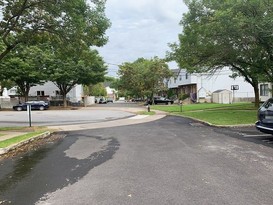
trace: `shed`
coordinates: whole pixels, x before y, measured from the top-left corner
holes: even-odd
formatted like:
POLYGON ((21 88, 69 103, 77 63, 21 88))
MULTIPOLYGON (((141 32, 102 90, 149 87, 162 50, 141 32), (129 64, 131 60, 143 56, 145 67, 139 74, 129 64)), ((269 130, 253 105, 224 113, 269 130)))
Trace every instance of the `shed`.
POLYGON ((212 102, 214 103, 227 104, 231 104, 232 102, 232 92, 228 90, 224 89, 220 90, 217 90, 212 93, 212 102))

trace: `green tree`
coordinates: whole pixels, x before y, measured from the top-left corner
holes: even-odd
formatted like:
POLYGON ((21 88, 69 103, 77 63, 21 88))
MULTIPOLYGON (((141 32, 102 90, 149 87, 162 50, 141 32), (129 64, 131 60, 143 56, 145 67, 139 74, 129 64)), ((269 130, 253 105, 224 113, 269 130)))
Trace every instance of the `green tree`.
POLYGON ((0 0, 0 5, 2 17, 0 23, 0 44, 4 45, 0 51, 0 61, 12 50, 16 48, 16 46, 22 43, 27 44, 32 44, 38 41, 50 40, 52 42, 56 41, 71 42, 83 42, 89 46, 103 46, 107 41, 105 34, 106 29, 110 26, 109 20, 105 16, 104 12, 105 8, 105 0, 90 0, 88 5, 86 0, 17 0, 12 1, 0 0))
POLYGON ((247 82, 253 86, 255 94, 255 105, 259 106, 259 90, 258 85, 259 79, 264 79, 261 73, 268 71, 272 68, 272 62, 271 58, 272 46, 272 31, 272 2, 264 0, 249 0, 245 1, 229 0, 224 1, 208 0, 188 0, 186 2, 190 10, 185 14, 181 22, 184 31, 179 35, 179 44, 170 44, 172 51, 168 57, 177 61, 181 68, 185 68, 190 72, 213 72, 217 69, 221 69, 226 66, 230 68, 234 73, 234 77, 239 76, 243 76, 247 82))
POLYGON ((7 57, 1 62, 0 71, 2 73, 2 77, 3 81, 1 82, 3 86, 7 82, 11 83, 13 82, 19 87, 18 92, 22 94, 27 102, 28 98, 28 95, 31 87, 40 84, 44 83, 46 78, 45 71, 45 62, 48 56, 46 52, 44 51, 42 47, 34 46, 25 46, 21 45, 15 51, 11 52, 9 56, 7 57))
POLYGON ((89 95, 94 96, 106 96, 107 94, 107 92, 105 88, 103 83, 97 83, 99 84, 92 85, 90 86, 89 91, 89 95))
MULTIPOLYGON (((10 80, 3 80, 1 81, 0 82, 0 86, 1 84, 0 91, 0 95, 2 95, 4 87, 5 88, 9 89, 12 88, 14 86, 16 86, 16 84, 10 80)), ((3 79, 3 78, 4 77, 0 78, 3 79)))
POLYGON ((56 85, 60 90, 60 92, 63 97, 64 106, 66 107, 67 105, 66 95, 75 85, 79 84, 86 85, 95 84, 99 82, 103 82, 106 69, 103 59, 101 58, 96 50, 91 50, 85 47, 77 48, 71 47, 69 44, 65 49, 59 48, 53 52, 52 57, 47 63, 47 73, 49 77, 48 79, 56 84, 56 85))
POLYGON ((142 58, 137 59, 135 62, 131 63, 127 62, 121 65, 119 70, 120 82, 120 87, 124 90, 128 91, 128 94, 134 97, 145 97, 143 96, 153 97, 154 94, 167 89, 164 83, 164 78, 169 78, 172 74, 168 67, 168 66, 164 60, 157 58, 159 57, 155 57, 149 60, 142 58))

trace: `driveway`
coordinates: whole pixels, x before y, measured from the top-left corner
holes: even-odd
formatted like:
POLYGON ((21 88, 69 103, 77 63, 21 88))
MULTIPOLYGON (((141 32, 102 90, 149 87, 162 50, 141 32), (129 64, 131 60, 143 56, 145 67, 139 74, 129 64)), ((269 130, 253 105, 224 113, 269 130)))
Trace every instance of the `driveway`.
POLYGON ((55 143, 49 143, 42 147, 12 160, 1 161, 0 184, 0 203, 4 204, 27 205, 33 204, 42 205, 55 205, 64 204, 68 205, 95 204, 105 205, 110 204, 114 205, 145 204, 149 205, 168 204, 188 204, 193 205, 208 204, 213 205, 226 204, 239 205, 243 204, 254 205, 258 204, 271 205, 273 200, 272 192, 273 188, 273 144, 265 143, 257 138, 253 139, 248 135, 244 135, 237 129, 210 127, 189 119, 172 116, 168 116, 158 120, 140 124, 88 130, 90 129, 66 132, 67 136, 62 140, 55 143))

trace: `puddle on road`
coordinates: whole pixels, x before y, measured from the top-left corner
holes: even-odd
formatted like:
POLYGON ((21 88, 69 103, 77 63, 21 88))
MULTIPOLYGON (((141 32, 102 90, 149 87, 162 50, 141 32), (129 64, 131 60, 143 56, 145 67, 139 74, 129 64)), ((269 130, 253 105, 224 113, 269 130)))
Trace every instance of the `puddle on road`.
POLYGON ((33 204, 43 197, 46 193, 50 193, 63 188, 71 184, 73 184, 85 176, 90 170, 112 158, 113 156, 119 148, 119 142, 114 138, 110 138, 104 139, 100 137, 83 136, 79 135, 77 136, 71 135, 56 143, 49 143, 38 149, 16 158, 0 161, 0 204, 15 204, 26 205, 33 204), (84 137, 86 144, 94 142, 94 139, 105 142, 103 147, 95 152, 90 152, 86 158, 72 158, 66 155, 66 151, 82 137, 84 137), (88 143, 87 137, 91 140, 88 143))
POLYGON ((0 170, 1 168, 0 177, 0 193, 4 192, 31 174, 32 170, 41 160, 45 158, 50 151, 51 150, 55 148, 60 142, 55 143, 49 142, 48 143, 44 145, 40 148, 38 149, 13 158, 0 161, 0 170))

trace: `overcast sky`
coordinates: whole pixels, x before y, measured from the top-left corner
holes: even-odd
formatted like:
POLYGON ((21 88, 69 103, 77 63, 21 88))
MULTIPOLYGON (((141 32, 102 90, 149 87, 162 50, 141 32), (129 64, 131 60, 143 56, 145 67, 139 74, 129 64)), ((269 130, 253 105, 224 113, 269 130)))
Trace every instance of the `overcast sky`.
MULTIPOLYGON (((163 58, 167 50, 170 50, 167 43, 177 42, 179 33, 181 33, 182 29, 179 23, 182 18, 183 13, 187 12, 187 7, 184 5, 183 0, 107 0, 106 7, 106 15, 110 20, 112 24, 111 28, 107 30, 107 35, 109 38, 109 42, 102 48, 98 49, 106 62, 109 63, 108 68, 108 76, 115 76, 118 69, 118 66, 124 62, 132 62, 141 57, 147 58, 149 59, 155 56, 163 58)), ((171 69, 175 69, 177 65, 173 64, 169 64, 171 69)))

